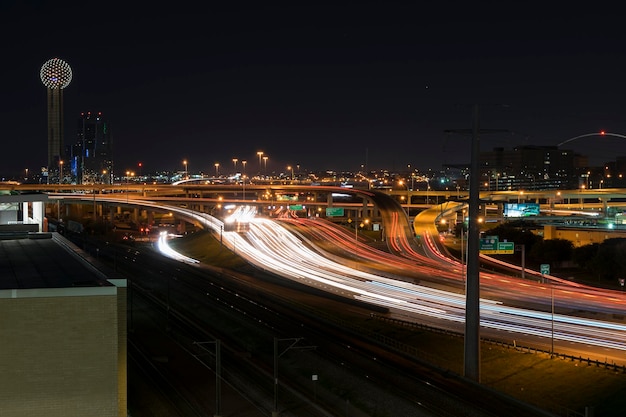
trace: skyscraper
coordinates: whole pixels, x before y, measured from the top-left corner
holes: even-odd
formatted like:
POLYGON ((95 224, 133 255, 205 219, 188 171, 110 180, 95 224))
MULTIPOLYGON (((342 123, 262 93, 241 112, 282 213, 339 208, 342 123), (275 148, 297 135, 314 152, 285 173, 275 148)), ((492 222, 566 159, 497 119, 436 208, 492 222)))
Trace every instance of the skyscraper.
POLYGON ((48 173, 55 171, 61 173, 64 155, 63 140, 63 91, 70 83, 72 79, 72 71, 69 65, 64 61, 58 58, 52 58, 44 63, 40 71, 40 77, 42 82, 47 89, 48 127, 48 159, 47 163, 48 173))
POLYGON ((112 148, 111 133, 109 125, 103 118, 101 112, 82 112, 78 120, 77 131, 77 141, 73 153, 73 169, 79 183, 110 183, 112 165, 112 148))

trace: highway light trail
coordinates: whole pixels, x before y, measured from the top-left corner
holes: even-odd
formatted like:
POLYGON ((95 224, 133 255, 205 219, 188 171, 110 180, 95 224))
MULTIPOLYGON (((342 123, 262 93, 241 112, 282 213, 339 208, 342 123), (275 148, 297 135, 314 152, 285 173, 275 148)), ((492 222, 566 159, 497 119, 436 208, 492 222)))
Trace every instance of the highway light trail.
MULTIPOLYGON (((457 323, 464 323, 465 299, 464 295, 397 280, 350 267, 350 262, 341 263, 328 259, 304 244, 302 240, 274 220, 255 218, 250 223, 250 230, 244 236, 234 232, 225 233, 225 239, 234 251, 253 264, 284 277, 333 292, 346 293, 351 297, 389 308, 457 323)), ((481 326, 526 335, 532 335, 626 351, 626 325, 535 311, 507 306, 491 300, 481 299, 481 326)))
MULTIPOLYGON (((251 218, 248 209, 241 209, 249 219, 249 231, 242 233, 224 230, 224 223, 212 216, 191 210, 142 201, 142 205, 176 212, 222 236, 223 243, 231 250, 259 268, 303 284, 391 309, 398 312, 441 320, 457 325, 464 323, 465 309, 465 296, 451 291, 446 291, 396 279, 397 274, 386 275, 356 269, 360 264, 346 259, 334 260, 323 255, 323 251, 311 248, 312 243, 305 241, 276 221, 263 218, 251 218)), ((502 330, 517 335, 512 337, 519 340, 530 335, 550 339, 612 349, 622 352, 626 351, 626 326, 622 324, 508 306, 493 300, 481 298, 480 303, 481 326, 486 329, 502 330)), ((603 308, 609 301, 600 290, 595 293, 573 287, 553 287, 554 292, 563 293, 561 297, 573 306, 578 301, 581 306, 603 308)), ((485 275, 480 278, 499 279, 500 291, 519 292, 518 281, 495 274, 485 275)), ((528 288, 528 293, 520 293, 520 299, 522 303, 542 292, 545 298, 546 286, 528 288)), ((402 259, 389 254, 389 262, 397 263, 398 271, 402 270, 402 259)), ((613 296, 612 303, 624 310, 624 298, 613 296)), ((423 268, 415 261, 405 260, 412 270, 423 268)), ((433 265, 424 265, 423 274, 433 274, 433 265)), ((370 256, 363 247, 361 256, 370 256)))
POLYGON ((168 245, 168 232, 162 232, 159 234, 159 238, 157 242, 157 249, 164 255, 175 260, 191 264, 199 263, 199 261, 195 259, 186 256, 177 252, 168 245))

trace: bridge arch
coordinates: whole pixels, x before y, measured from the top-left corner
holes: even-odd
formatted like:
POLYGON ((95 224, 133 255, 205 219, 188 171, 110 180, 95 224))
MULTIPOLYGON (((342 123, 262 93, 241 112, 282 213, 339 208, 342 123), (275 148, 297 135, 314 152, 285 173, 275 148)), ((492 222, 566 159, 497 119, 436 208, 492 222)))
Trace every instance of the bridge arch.
POLYGON ((556 145, 559 147, 565 144, 581 138, 595 136, 606 136, 617 137, 621 138, 626 139, 626 135, 601 131, 602 132, 597 132, 580 135, 572 138, 570 138, 556 145))

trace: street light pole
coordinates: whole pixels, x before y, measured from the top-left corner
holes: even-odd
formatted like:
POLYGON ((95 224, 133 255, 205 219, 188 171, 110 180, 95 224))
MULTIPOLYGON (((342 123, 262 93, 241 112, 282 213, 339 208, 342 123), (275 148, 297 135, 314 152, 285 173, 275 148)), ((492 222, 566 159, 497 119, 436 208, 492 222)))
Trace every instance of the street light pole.
POLYGON ((126 171, 126 186, 127 184, 126 197, 127 195, 126 201, 128 204, 129 200, 129 181, 130 171, 126 171))
POLYGON ((246 160, 242 160, 243 170, 242 176, 243 190, 243 199, 245 202, 245 189, 246 171, 246 166, 247 162, 246 160))
POLYGON ((551 356, 555 355, 554 354, 554 283, 551 283, 550 290, 551 288, 551 356))
POLYGON ((406 201, 407 208, 406 212, 408 217, 410 217, 410 208, 411 198, 409 189, 408 184, 409 183, 405 184, 403 180, 399 180, 399 185, 404 186, 406 185, 407 193, 407 203, 406 201))
MULTIPOLYGON (((193 342, 204 350, 206 350, 203 345, 206 344, 215 344, 216 349, 215 354, 215 362, 215 402, 216 404, 214 417, 221 417, 221 402, 222 398, 221 387, 221 344, 219 339, 214 341, 200 342, 193 342)), ((198 356, 195 356, 199 361, 198 356)))
POLYGON ((277 396, 278 382, 278 359, 284 354, 288 351, 292 349, 315 349, 315 346, 296 346, 299 341, 304 338, 288 338, 280 339, 275 337, 274 340, 274 393, 272 417, 279 417, 277 396), (280 341, 287 341, 292 342, 285 350, 280 353, 278 351, 280 341))
POLYGON ((259 173, 261 173, 262 165, 262 157, 264 153, 263 151, 259 151, 258 150, 257 155, 259 159, 259 173))
POLYGON ((359 226, 358 221, 355 221, 355 269, 358 269, 358 253, 359 249, 358 244, 358 228, 359 226))

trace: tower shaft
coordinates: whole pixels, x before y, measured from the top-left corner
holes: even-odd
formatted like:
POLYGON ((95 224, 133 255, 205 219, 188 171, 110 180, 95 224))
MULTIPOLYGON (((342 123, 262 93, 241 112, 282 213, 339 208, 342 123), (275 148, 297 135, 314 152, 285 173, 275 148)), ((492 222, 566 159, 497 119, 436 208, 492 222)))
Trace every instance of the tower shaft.
POLYGON ((64 151, 63 136, 64 132, 63 115, 63 89, 59 88, 47 88, 47 95, 48 117, 48 169, 51 170, 58 168, 59 161, 63 159, 64 151))

